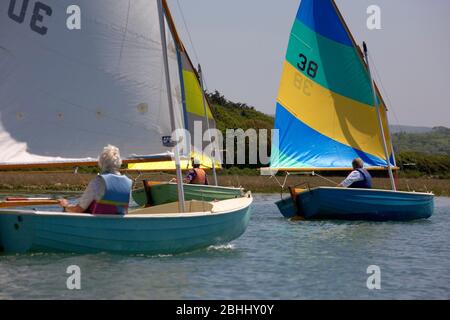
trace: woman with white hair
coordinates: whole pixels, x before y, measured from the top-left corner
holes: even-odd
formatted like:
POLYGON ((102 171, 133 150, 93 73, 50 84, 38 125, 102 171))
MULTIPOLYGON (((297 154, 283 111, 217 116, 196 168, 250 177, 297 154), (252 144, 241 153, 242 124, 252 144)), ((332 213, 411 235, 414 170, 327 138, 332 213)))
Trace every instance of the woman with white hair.
POLYGON ((127 213, 132 185, 132 181, 127 177, 121 175, 119 171, 122 164, 119 149, 111 145, 107 145, 99 156, 98 164, 102 172, 91 181, 76 205, 70 205, 66 199, 59 200, 60 204, 66 212, 77 213, 108 214, 125 214, 127 213))

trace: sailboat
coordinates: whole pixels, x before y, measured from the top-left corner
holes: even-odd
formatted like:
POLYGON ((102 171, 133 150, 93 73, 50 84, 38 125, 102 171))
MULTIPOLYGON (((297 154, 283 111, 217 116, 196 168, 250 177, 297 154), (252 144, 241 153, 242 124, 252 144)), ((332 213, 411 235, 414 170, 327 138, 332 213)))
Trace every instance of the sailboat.
POLYGON ((360 157, 368 170, 388 170, 392 189, 391 190, 328 188, 330 187, 306 188, 290 187, 290 196, 275 203, 286 218, 373 220, 408 220, 428 218, 432 215, 434 206, 434 195, 430 193, 402 192, 396 190, 393 172, 396 168, 395 158, 390 137, 386 106, 371 76, 368 49, 364 43, 364 54, 356 43, 338 8, 333 0, 302 0, 292 28, 277 100, 275 126, 279 130, 280 142, 272 146, 271 172, 296 172, 351 171, 352 160, 360 157))
MULTIPOLYGON (((182 102, 185 127, 191 135, 191 147, 189 159, 181 161, 181 167, 186 170, 192 169, 192 158, 205 170, 211 169, 212 175, 207 185, 184 184, 185 200, 198 200, 205 201, 224 200, 242 197, 246 192, 243 188, 219 186, 216 171, 221 168, 220 154, 209 155, 202 152, 213 142, 210 137, 200 146, 193 142, 197 129, 201 134, 202 138, 207 138, 210 129, 215 129, 216 125, 211 106, 204 91, 202 70, 200 65, 196 69, 177 31, 172 17, 168 11, 167 19, 177 43, 176 49, 181 71, 182 102)), ((177 190, 176 183, 143 179, 143 185, 134 189, 132 195, 135 202, 141 206, 166 204, 175 201, 177 197, 177 190)), ((145 163, 134 163, 128 165, 128 172, 137 172, 141 174, 151 172, 172 171, 176 169, 174 161, 161 161, 145 163)), ((215 150, 219 149, 216 142, 215 150)))
MULTIPOLYGON (((27 1, 1 1, 0 6, 0 135, 0 169, 71 167, 97 164, 97 153, 108 143, 120 148, 125 164, 164 161, 174 159, 178 180, 181 181, 181 162, 188 142, 172 132, 184 128, 179 57, 176 49, 179 44, 174 36, 174 27, 168 19, 170 12, 165 0, 135 0, 131 1, 83 0, 66 1, 46 0, 41 2, 27 1), (76 12, 81 13, 81 21, 74 23, 76 12)), ((65 213, 39 206, 54 204, 54 200, 20 200, 0 202, 0 249, 6 252, 60 251, 82 253, 106 252, 132 254, 173 254, 226 243, 244 234, 250 218, 251 194, 225 201, 185 201, 183 185, 180 181, 177 185, 177 202, 132 210, 126 215, 102 215, 65 213), (31 211, 23 206, 32 206, 31 211)))

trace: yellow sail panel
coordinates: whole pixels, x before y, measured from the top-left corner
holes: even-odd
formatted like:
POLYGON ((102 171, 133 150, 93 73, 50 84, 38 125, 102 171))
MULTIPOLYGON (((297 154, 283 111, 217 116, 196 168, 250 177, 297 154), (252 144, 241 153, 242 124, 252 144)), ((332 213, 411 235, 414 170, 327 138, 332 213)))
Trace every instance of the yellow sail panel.
MULTIPOLYGON (((278 102, 282 105, 293 115, 298 119, 321 134, 352 148, 360 150, 380 158, 384 158, 384 151, 375 108, 365 104, 333 92, 323 87, 319 84, 309 79, 301 73, 289 63, 285 61, 280 88, 278 96, 278 102), (319 110, 317 106, 321 106, 319 110)), ((385 106, 381 106, 384 123, 385 132, 389 133, 386 118, 385 106)), ((389 134, 387 134, 388 148, 391 149, 389 134)))
MULTIPOLYGON (((203 150, 210 145, 209 139, 209 134, 207 130, 216 128, 216 123, 214 118, 208 101, 205 96, 197 73, 186 51, 181 51, 180 55, 182 67, 182 79, 184 91, 184 97, 186 117, 187 122, 186 124, 187 128, 191 134, 192 141, 195 141, 195 136, 201 134, 203 142, 202 145, 194 145, 192 142, 192 152, 196 155, 202 154, 202 150, 203 150), (201 123, 201 132, 199 127, 201 123)), ((198 160, 207 167, 212 165, 213 160, 206 157, 201 156, 198 160)), ((215 168, 220 168, 220 155, 215 160, 215 168)), ((216 145, 216 150, 220 149, 216 145)))
MULTIPOLYGON (((175 165, 175 161, 160 161, 162 162, 144 163, 136 163, 128 165, 128 170, 141 171, 173 171, 176 169, 175 165)), ((195 159, 197 163, 200 163, 200 167, 204 169, 212 169, 212 162, 210 158, 200 153, 196 153, 192 152, 191 157, 195 159)), ((182 170, 192 169, 192 160, 181 160, 180 162, 182 170)), ((220 170, 221 166, 220 161, 216 160, 215 163, 215 168, 220 170)))
MULTIPOLYGON (((203 98, 202 90, 196 75, 193 71, 183 70, 183 78, 185 90, 186 108, 187 112, 192 113, 198 116, 205 117, 204 106, 204 96, 203 98)), ((211 111, 207 102, 205 100, 208 117, 210 119, 214 119, 211 111)))

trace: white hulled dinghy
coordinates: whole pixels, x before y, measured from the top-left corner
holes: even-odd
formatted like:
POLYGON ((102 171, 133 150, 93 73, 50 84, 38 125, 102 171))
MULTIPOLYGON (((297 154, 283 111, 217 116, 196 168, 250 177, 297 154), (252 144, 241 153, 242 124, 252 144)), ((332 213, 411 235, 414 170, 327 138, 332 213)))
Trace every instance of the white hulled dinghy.
MULTIPOLYGON (((125 163, 149 162, 175 159, 178 181, 182 180, 180 164, 185 148, 179 136, 171 136, 175 130, 185 128, 183 111, 179 48, 168 7, 164 0, 109 1, 105 0, 46 0, 41 2, 27 1, 1 1, 0 6, 0 134, 0 169, 7 169, 95 165, 98 151, 108 144, 115 144, 126 157, 125 163), (73 16, 77 11, 81 13, 80 29, 73 28, 73 16)), ((99 252, 161 254, 177 253, 229 242, 242 234, 248 225, 252 198, 249 194, 230 200, 209 202, 184 200, 183 183, 177 183, 178 202, 131 211, 126 215, 101 215, 62 213, 50 210, 22 209, 23 205, 53 204, 51 200, 9 201, 0 202, 0 247, 7 252, 50 251, 77 252, 99 252)))

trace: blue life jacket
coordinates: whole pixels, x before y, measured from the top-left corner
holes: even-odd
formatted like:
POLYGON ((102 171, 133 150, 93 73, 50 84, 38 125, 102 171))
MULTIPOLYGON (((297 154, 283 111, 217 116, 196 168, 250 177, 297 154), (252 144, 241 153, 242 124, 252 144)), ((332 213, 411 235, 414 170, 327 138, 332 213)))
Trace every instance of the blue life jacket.
POLYGON ((130 195, 132 186, 132 180, 125 176, 108 173, 104 173, 99 176, 103 179, 105 186, 105 193, 101 200, 95 201, 88 207, 88 212, 95 214, 126 214, 127 212, 130 199, 130 195))
POLYGON ((360 181, 354 182, 351 186, 350 184, 349 188, 354 188, 371 189, 372 187, 372 178, 369 172, 365 169, 364 169, 359 168, 355 170, 357 171, 362 175, 364 179, 360 181))

